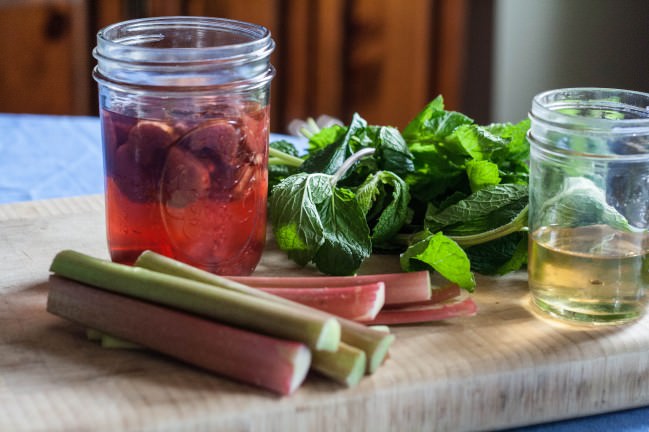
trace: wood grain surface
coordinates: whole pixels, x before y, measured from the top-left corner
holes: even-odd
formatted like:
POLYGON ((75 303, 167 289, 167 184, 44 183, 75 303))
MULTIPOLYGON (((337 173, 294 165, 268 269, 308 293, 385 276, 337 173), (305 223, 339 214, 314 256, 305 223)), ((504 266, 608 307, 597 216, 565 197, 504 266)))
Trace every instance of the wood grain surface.
MULTIPOLYGON (((475 299, 479 307, 478 316, 439 323, 392 328, 398 338, 385 365, 355 388, 349 390, 313 374, 292 397, 280 398, 262 390, 236 383, 153 353, 103 349, 86 340, 83 329, 45 312, 49 265, 55 253, 67 247, 106 258, 102 197, 95 196, 0 206, 0 431, 136 430, 159 431, 351 431, 491 430, 640 406, 649 405, 649 317, 624 327, 586 329, 561 325, 537 317, 529 305, 524 272, 501 278, 479 277, 475 299)), ((261 274, 293 274, 312 271, 295 267, 270 245, 257 272, 261 274)), ((392 257, 375 258, 364 267, 362 272, 385 271, 398 265, 392 257)))

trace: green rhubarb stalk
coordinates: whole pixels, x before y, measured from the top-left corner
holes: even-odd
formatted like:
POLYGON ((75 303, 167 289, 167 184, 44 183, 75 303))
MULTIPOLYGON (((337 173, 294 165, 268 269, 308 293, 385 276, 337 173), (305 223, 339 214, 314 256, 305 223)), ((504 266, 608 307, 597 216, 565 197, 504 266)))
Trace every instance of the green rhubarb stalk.
MULTIPOLYGON (((365 374, 366 358, 364 351, 348 345, 342 342, 336 352, 317 350, 313 351, 312 364, 311 366, 321 374, 333 380, 351 387, 356 386, 365 374)), ((116 349, 144 349, 141 345, 127 341, 123 339, 98 332, 101 346, 105 348, 116 349)))
POLYGON ((114 263, 85 255, 78 252, 67 250, 57 254, 52 263, 50 270, 59 275, 114 292, 162 304, 252 330, 287 339, 302 342, 311 348, 319 350, 334 351, 339 347, 341 328, 335 317, 312 313, 308 310, 255 297, 191 280, 142 268, 114 263))
POLYGON ((101 346, 105 348, 118 349, 140 349, 144 348, 140 345, 126 340, 121 338, 110 335, 95 329, 87 328, 86 331, 86 336, 88 340, 95 341, 99 342, 101 346))
POLYGON ((322 374, 332 379, 349 387, 356 386, 365 375, 366 365, 366 356, 364 351, 342 342, 336 352, 312 351, 312 368, 322 374))
POLYGON ((95 329, 90 328, 86 328, 86 337, 88 340, 95 341, 101 341, 102 336, 102 332, 99 331, 95 329))
MULTIPOLYGON (((151 251, 145 251, 136 259, 135 266, 146 268, 153 271, 164 273, 205 283, 257 297, 261 297, 275 302, 293 306, 300 309, 305 309, 324 317, 332 317, 332 315, 292 301, 259 290, 231 280, 208 272, 151 251)), ((394 340, 394 335, 374 330, 350 320, 338 318, 342 329, 341 341, 365 351, 367 361, 366 372, 374 373, 383 362, 390 346, 394 340)))
POLYGON ((144 349, 141 345, 116 337, 106 334, 102 334, 101 337, 100 343, 103 348, 116 349, 144 349))

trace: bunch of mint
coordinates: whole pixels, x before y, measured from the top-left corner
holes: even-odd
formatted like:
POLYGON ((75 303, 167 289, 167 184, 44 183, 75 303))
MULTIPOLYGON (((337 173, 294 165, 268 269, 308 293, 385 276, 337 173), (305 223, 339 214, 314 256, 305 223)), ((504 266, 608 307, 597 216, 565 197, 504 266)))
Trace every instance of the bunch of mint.
POLYGON ((524 120, 517 124, 495 124, 480 126, 464 114, 444 110, 443 98, 438 96, 400 132, 393 127, 368 125, 357 113, 348 126, 333 125, 310 136, 307 154, 300 156, 291 144, 285 141, 271 143, 269 166, 270 195, 269 200, 270 218, 278 245, 292 259, 302 265, 313 263, 324 273, 335 275, 353 275, 364 260, 374 252, 399 254, 403 271, 427 269, 436 271, 450 281, 470 291, 476 284, 472 273, 502 274, 522 268, 527 258, 527 220, 529 143, 525 140, 530 121, 524 120))

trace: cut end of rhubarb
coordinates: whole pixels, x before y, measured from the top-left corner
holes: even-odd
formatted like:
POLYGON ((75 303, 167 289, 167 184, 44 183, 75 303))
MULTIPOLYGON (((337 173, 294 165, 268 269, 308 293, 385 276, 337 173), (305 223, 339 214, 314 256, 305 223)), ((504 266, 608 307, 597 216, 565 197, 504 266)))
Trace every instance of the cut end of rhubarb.
POLYGON ((292 377, 291 377, 287 394, 288 395, 292 394, 304 381, 310 368, 312 358, 311 351, 304 345, 296 350, 293 362, 294 368, 292 377))
MULTIPOLYGON (((377 282, 376 285, 377 285, 376 296, 373 303, 371 308, 368 312, 367 317, 374 317, 378 314, 385 304, 385 284, 382 282, 377 282)), ((361 318, 359 320, 361 321, 365 318, 361 318)))
POLYGON ((383 363, 388 353, 389 348, 395 340, 395 336, 389 333, 384 335, 382 339, 377 345, 372 353, 371 357, 367 358, 367 372, 370 374, 374 373, 383 363))
POLYGON ((346 378, 344 384, 349 387, 353 387, 359 384, 359 383, 365 374, 367 362, 367 358, 364 352, 359 350, 360 354, 356 358, 348 376, 346 378))
POLYGON ((332 352, 337 350, 339 346, 341 338, 341 328, 340 324, 334 317, 326 319, 323 326, 316 344, 315 349, 319 350, 332 352))

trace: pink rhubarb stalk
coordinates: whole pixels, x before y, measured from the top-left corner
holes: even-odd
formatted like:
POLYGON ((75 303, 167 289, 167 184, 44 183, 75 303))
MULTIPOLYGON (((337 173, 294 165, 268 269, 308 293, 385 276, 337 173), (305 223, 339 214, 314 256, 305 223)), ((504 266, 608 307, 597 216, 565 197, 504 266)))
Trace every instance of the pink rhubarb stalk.
POLYGON ((258 289, 320 310, 325 311, 343 318, 360 321, 365 321, 374 319, 385 303, 385 286, 381 281, 362 285, 350 286, 315 288, 282 288, 260 287, 258 289))
POLYGON ((386 305, 385 309, 397 309, 407 307, 432 305, 440 303, 458 297, 461 293, 460 287, 456 284, 449 284, 442 287, 432 289, 431 296, 429 300, 397 305, 386 305))
POLYGON ((425 322, 438 321, 458 317, 475 315, 477 311, 477 306, 468 293, 464 292, 459 298, 449 301, 428 305, 421 305, 398 308, 385 309, 380 312, 374 320, 365 323, 369 325, 385 325, 408 324, 425 322))
POLYGON ((49 312, 101 332, 129 341, 233 379, 264 388, 283 395, 288 395, 295 391, 306 377, 311 361, 310 351, 304 344, 275 338, 232 327, 176 310, 95 288, 51 275, 47 307, 49 312))
POLYGON ((276 277, 254 276, 232 276, 227 278, 252 287, 275 288, 315 288, 349 286, 381 282, 385 283, 385 305, 404 304, 429 300, 431 296, 431 290, 430 277, 428 271, 420 271, 416 272, 393 273, 350 276, 321 276, 299 277, 276 277))
POLYGON ((223 288, 162 273, 111 262, 89 256, 75 251, 68 250, 59 252, 52 261, 50 270, 58 275, 117 293, 164 305, 217 320, 224 323, 280 338, 302 342, 314 349, 336 351, 340 342, 341 326, 333 316, 323 316, 321 311, 306 309, 302 304, 298 307, 244 294, 223 288))
MULTIPOLYGON (((145 251, 137 259, 135 265, 143 268, 213 285, 241 293, 270 300, 320 314, 324 318, 336 316, 327 313, 260 290, 224 277, 213 274, 151 251, 145 251)), ((394 342, 395 336, 388 333, 377 331, 357 322, 339 317, 335 317, 340 324, 342 341, 351 346, 364 350, 366 357, 366 373, 374 373, 386 358, 390 345, 394 342)), ((271 280, 275 278, 264 278, 271 280)), ((314 364, 314 368, 319 369, 314 364)))

